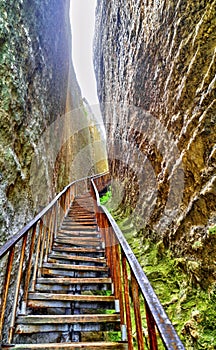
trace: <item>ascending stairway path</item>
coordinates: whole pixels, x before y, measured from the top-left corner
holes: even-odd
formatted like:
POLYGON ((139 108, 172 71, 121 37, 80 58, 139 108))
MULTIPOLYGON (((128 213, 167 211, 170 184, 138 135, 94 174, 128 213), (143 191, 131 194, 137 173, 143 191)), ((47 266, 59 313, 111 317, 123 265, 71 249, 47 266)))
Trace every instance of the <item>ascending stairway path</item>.
POLYGON ((15 349, 92 349, 123 349, 127 350, 128 346, 126 342, 121 342, 120 332, 120 314, 115 312, 115 299, 112 293, 112 282, 107 264, 103 242, 96 221, 93 201, 89 193, 76 198, 56 235, 53 244, 52 250, 38 272, 35 290, 28 293, 27 311, 25 315, 19 315, 16 321, 15 336, 15 349), (109 340, 111 335, 119 336, 118 341, 114 342, 109 340))

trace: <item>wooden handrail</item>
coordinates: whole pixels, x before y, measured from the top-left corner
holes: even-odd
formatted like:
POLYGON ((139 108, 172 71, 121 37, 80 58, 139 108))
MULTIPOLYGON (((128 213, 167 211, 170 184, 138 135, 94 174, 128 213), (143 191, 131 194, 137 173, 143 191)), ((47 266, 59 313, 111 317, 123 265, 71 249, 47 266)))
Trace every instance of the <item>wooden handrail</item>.
POLYGON ((108 173, 106 172, 103 173, 79 179, 72 182, 68 185, 58 194, 56 196, 44 209, 42 209, 40 213, 39 213, 26 225, 16 234, 9 240, 0 248, 0 261, 8 252, 25 234, 53 207, 62 196, 71 186, 80 182, 84 180, 93 179, 91 178, 103 176, 108 173))
MULTIPOLYGON (((146 303, 148 308, 150 312, 149 316, 153 318, 159 332, 161 338, 166 349, 173 350, 181 350, 185 349, 174 328, 166 313, 163 308, 150 283, 148 279, 134 254, 120 229, 112 216, 109 212, 106 207, 100 204, 100 198, 94 179, 91 180, 95 198, 97 203, 98 211, 102 212, 106 217, 121 247, 122 251, 126 258, 129 266, 137 282, 139 289, 143 296, 146 303)), ((150 349, 157 349, 157 345, 153 345, 150 349)), ((154 343, 151 338, 150 336, 150 342, 154 343)), ((148 322, 148 316, 147 318, 147 324, 148 322)))

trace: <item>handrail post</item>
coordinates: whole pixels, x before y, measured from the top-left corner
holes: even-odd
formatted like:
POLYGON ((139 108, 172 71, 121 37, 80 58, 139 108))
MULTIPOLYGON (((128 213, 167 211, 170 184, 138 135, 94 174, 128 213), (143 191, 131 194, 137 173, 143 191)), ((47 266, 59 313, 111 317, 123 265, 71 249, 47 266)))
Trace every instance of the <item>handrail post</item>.
POLYGON ((31 243, 30 247, 29 256, 27 267, 26 278, 25 277, 24 291, 22 305, 21 310, 21 314, 24 315, 26 314, 26 308, 28 295, 28 291, 31 274, 32 263, 32 259, 35 245, 35 241, 37 224, 36 223, 33 227, 32 235, 31 239, 31 243))
POLYGON ((11 318, 9 331, 8 336, 8 343, 10 344, 12 340, 14 332, 15 319, 16 315, 17 306, 19 295, 20 286, 22 277, 23 267, 25 252, 26 244, 27 242, 28 232, 24 235, 23 239, 22 248, 21 250, 20 261, 18 272, 16 285, 15 290, 14 301, 13 305, 11 318))
POLYGON ((49 250, 51 251, 53 245, 55 232, 55 210, 56 209, 52 208, 51 213, 51 220, 49 228, 50 230, 50 235, 49 250))
POLYGON ((32 292, 36 291, 35 290, 36 280, 37 274, 38 264, 40 249, 41 240, 43 224, 42 219, 40 220, 39 231, 37 245, 36 252, 34 268, 32 280, 32 282, 30 290, 32 292))
POLYGON ((124 329, 125 328, 125 324, 124 305, 122 289, 122 284, 121 265, 120 254, 119 247, 119 243, 115 242, 113 242, 118 244, 115 244, 116 265, 115 267, 116 271, 116 280, 118 293, 119 305, 120 318, 122 333, 122 340, 127 340, 125 339, 126 335, 124 329))
POLYGON ((137 339, 138 346, 138 350, 143 350, 144 348, 144 343, 142 327, 142 322, 140 310, 139 289, 138 291, 138 287, 139 288, 135 277, 133 273, 133 271, 131 271, 131 275, 132 291, 132 295, 134 311, 136 327, 137 339))
POLYGON ((130 304, 129 287, 128 279, 127 266, 127 259, 122 249, 122 264, 123 276, 124 284, 123 282, 124 287, 125 305, 126 316, 127 330, 128 349, 129 350, 133 350, 133 340, 132 331, 131 312, 130 304))
POLYGON ((157 340, 155 326, 155 322, 148 305, 145 299, 146 316, 148 331, 148 336, 150 345, 150 349, 153 350, 158 350, 157 340))
POLYGON ((4 319, 7 301, 7 299, 9 288, 10 280, 13 264, 15 248, 15 246, 13 246, 10 251, 9 254, 7 261, 7 265, 6 269, 5 278, 2 290, 1 299, 2 301, 0 309, 0 341, 2 341, 2 334, 4 319))
MULTIPOLYGON (((42 230, 42 238, 40 250, 39 264, 38 267, 38 276, 42 277, 41 276, 41 272, 43 261, 43 259, 45 255, 46 250, 45 249, 45 243, 47 243, 46 240, 46 236, 48 236, 47 228, 46 223, 46 221, 44 225, 44 223, 43 221, 42 230)), ((44 221, 44 217, 43 220, 44 221)))

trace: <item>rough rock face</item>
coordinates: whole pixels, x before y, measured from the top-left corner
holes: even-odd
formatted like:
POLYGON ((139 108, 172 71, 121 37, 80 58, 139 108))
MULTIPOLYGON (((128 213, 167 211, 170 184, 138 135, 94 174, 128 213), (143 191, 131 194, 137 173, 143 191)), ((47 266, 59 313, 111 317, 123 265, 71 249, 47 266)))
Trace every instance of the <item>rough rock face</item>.
POLYGON ((190 260, 198 259, 197 268, 204 275, 209 274, 213 279, 215 269, 213 261, 216 241, 213 227, 216 221, 215 210, 215 187, 216 183, 215 112, 215 33, 216 29, 215 16, 216 2, 211 0, 185 1, 147 1, 99 0, 97 6, 97 21, 95 39, 95 67, 97 78, 99 98, 107 131, 110 170, 115 179, 115 190, 119 195, 119 213, 129 216, 138 228, 143 230, 143 234, 157 241, 163 239, 166 246, 171 248, 178 256, 186 256, 190 260))
MULTIPOLYGON (((0 6, 0 108, 0 244, 16 232, 43 206, 70 181, 74 180, 84 173, 77 167, 73 169, 71 164, 81 149, 92 142, 92 136, 89 126, 92 122, 87 114, 76 79, 71 60, 71 36, 69 16, 69 0, 1 0, 0 6), (77 126, 73 119, 78 119, 77 114, 82 127, 77 126)), ((98 170, 94 158, 94 153, 90 146, 85 153, 85 159, 88 165, 89 174, 98 170)))

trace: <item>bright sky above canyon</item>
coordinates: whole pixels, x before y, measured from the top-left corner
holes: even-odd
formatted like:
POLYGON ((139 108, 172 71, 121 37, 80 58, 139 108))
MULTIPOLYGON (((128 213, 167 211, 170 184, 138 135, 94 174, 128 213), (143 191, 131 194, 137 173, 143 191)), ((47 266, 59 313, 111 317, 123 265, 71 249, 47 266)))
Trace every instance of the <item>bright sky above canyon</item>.
POLYGON ((91 105, 98 104, 98 100, 96 90, 96 83, 93 66, 93 44, 94 28, 95 14, 96 0, 71 0, 71 5, 70 14, 72 26, 72 54, 73 62, 78 82, 80 86, 82 92, 82 96, 86 98, 91 105))

